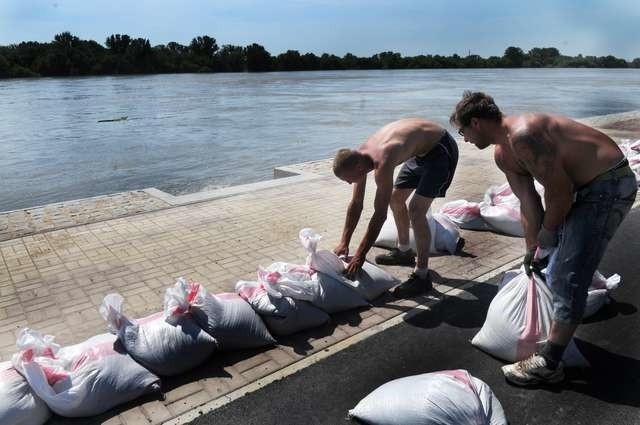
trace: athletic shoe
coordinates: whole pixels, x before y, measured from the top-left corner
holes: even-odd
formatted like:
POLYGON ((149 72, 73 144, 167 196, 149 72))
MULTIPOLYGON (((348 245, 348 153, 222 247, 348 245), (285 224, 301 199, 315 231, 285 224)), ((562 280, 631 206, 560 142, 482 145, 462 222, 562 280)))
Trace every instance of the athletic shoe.
POLYGON ((411 266, 415 266, 415 253, 411 248, 407 251, 402 251, 397 248, 392 248, 389 252, 385 254, 381 254, 375 257, 376 263, 382 265, 390 265, 411 266))
POLYGON ((431 278, 429 272, 425 278, 421 278, 415 273, 411 273, 408 280, 407 280, 398 286, 394 289, 393 294, 396 298, 409 298, 424 294, 432 289, 432 283, 431 278))
POLYGON ((557 368, 552 369, 547 366, 547 361, 542 355, 535 353, 528 358, 512 364, 502 366, 502 371, 507 381, 518 386, 533 386, 541 384, 556 384, 564 381, 564 374, 562 362, 558 364, 557 368))

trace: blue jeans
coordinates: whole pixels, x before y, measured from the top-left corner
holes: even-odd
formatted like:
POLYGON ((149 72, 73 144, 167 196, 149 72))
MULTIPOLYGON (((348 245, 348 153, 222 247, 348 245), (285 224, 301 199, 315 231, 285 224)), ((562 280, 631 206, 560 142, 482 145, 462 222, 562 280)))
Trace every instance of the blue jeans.
POLYGON ((637 189, 637 183, 633 174, 606 180, 596 180, 576 192, 575 199, 571 209, 559 231, 559 245, 550 259, 547 271, 547 282, 551 287, 553 294, 554 321, 566 324, 577 324, 581 322, 592 277, 598 266, 609 242, 624 218, 631 208, 635 200, 637 189))

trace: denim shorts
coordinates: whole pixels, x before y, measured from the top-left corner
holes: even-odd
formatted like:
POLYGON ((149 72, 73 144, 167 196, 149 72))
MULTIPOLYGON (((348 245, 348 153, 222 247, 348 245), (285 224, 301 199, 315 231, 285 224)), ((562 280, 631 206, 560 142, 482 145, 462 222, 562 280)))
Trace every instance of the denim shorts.
POLYGON ((554 321, 566 324, 577 324, 581 322, 585 307, 589 287, 593 276, 604 254, 606 247, 635 201, 638 183, 629 168, 630 175, 603 180, 596 180, 576 192, 575 199, 571 209, 559 231, 559 245, 550 259, 547 271, 547 281, 551 287, 553 295, 554 321))

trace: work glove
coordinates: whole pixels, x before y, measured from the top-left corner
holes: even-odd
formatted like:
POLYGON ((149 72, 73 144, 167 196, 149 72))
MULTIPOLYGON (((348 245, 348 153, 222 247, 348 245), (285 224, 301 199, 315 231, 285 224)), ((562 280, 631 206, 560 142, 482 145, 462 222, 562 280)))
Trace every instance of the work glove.
POLYGON ((548 266, 549 256, 545 256, 544 258, 540 258, 536 257, 536 253, 538 250, 538 246, 528 250, 524 257, 523 265, 527 276, 531 277, 534 272, 543 280, 545 280, 545 276, 541 271, 548 266))

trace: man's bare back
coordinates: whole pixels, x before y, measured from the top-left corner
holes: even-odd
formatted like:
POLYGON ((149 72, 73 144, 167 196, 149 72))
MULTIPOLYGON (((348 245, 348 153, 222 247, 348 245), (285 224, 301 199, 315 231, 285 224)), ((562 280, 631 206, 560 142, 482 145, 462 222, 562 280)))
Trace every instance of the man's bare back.
POLYGON ((530 174, 545 186, 553 183, 553 167, 560 166, 576 188, 585 185, 623 159, 623 154, 613 140, 599 131, 565 117, 539 113, 505 116, 502 123, 508 128, 508 143, 504 145, 496 144, 495 155, 496 162, 503 170, 522 175, 530 174))
POLYGON ((408 118, 392 122, 381 128, 372 135, 358 148, 359 152, 369 155, 373 160, 375 170, 388 167, 394 168, 412 157, 426 155, 440 140, 445 132, 444 128, 437 124, 429 121, 417 118, 408 118))

